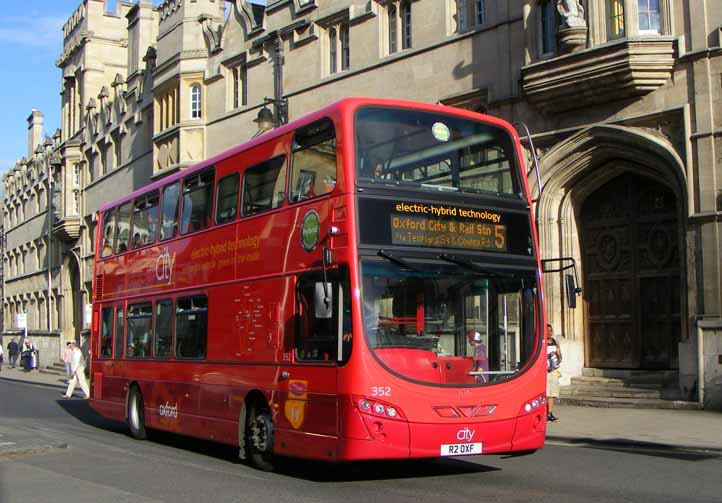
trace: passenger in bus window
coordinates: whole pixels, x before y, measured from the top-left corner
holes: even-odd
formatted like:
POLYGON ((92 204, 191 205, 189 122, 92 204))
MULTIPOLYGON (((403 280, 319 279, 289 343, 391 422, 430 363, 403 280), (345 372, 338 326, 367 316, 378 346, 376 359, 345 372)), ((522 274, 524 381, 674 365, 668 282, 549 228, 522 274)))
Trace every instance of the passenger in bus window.
POLYGON ((105 235, 103 241, 102 257, 106 257, 112 254, 111 236, 112 228, 110 227, 106 227, 105 235))
POLYGON ((379 161, 377 161, 374 168, 374 173, 373 171, 374 178, 381 179, 379 178, 384 178, 383 169, 383 164, 379 161))

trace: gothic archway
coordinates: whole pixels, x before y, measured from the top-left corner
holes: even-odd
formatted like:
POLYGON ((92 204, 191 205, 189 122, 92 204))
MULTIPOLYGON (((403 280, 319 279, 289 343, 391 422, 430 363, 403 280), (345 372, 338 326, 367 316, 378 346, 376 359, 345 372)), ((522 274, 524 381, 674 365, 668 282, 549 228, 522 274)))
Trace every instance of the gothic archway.
MULTIPOLYGON (((679 291, 676 295, 679 317, 675 338, 687 339, 685 320, 687 310, 687 286, 684 281, 686 262, 684 253, 685 225, 688 205, 684 165, 670 143, 660 136, 648 130, 612 125, 597 125, 580 131, 551 148, 540 160, 543 191, 536 208, 541 253, 543 258, 566 256, 575 258, 580 268, 581 277, 586 279, 585 262, 582 243, 583 235, 582 209, 587 199, 612 180, 628 173, 641 178, 654 180, 670 194, 673 201, 676 220, 679 224, 675 246, 679 258, 679 291)), ((548 318, 555 328, 555 332, 564 336, 565 365, 572 375, 581 373, 582 367, 590 365, 588 342, 589 338, 588 299, 589 292, 586 287, 578 309, 569 309, 564 302, 564 285, 562 274, 546 274, 545 279, 548 318)), ((637 323, 640 315, 635 313, 637 323)))

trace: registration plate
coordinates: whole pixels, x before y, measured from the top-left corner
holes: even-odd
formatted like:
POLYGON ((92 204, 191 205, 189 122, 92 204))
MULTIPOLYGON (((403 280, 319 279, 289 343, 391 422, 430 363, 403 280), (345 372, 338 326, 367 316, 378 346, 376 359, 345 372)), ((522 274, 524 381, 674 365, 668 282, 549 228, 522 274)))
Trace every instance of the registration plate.
POLYGON ((460 444, 441 444, 440 455, 443 456, 458 456, 465 455, 482 454, 482 443, 464 443, 460 444))

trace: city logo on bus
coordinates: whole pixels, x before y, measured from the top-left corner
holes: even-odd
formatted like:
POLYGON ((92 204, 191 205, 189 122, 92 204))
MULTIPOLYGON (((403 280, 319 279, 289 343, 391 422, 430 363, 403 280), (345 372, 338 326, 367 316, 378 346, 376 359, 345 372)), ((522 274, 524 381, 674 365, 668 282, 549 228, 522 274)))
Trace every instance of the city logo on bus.
POLYGON ((470 442, 473 438, 475 435, 475 430, 471 430, 468 428, 464 428, 460 430, 458 430, 456 436, 457 440, 462 441, 470 442))
POLYGON ((175 264, 176 257, 175 253, 171 254, 168 247, 165 247, 162 253, 157 257, 155 265, 155 273, 157 280, 168 284, 172 283, 175 264))
POLYGON ((304 250, 308 252, 313 251, 318 244, 320 232, 320 219, 319 214, 314 210, 310 210, 303 218, 301 226, 301 243, 304 250))

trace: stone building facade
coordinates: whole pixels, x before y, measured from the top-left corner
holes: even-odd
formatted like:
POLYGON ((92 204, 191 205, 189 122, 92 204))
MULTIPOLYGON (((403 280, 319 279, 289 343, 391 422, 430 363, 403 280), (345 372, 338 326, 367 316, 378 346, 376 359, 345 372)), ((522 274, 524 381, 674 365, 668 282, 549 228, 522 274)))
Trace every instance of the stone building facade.
POLYGON ((283 96, 290 120, 348 95, 367 95, 443 103, 487 112, 529 126, 540 165, 542 188, 536 207, 543 257, 574 257, 584 290, 577 309, 566 306, 562 273, 546 274, 548 317, 564 347, 564 376, 579 375, 584 368, 678 371, 678 389, 683 398, 703 400, 708 406, 722 406, 722 275, 721 269, 722 165, 722 4, 716 1, 652 0, 269 0, 264 7, 241 0, 166 0, 160 4, 117 2, 116 13, 107 13, 103 0, 84 0, 64 26, 64 48, 60 59, 63 120, 59 134, 49 141, 32 135, 28 156, 5 175, 6 283, 4 311, 9 321, 19 309, 27 309, 38 331, 48 330, 43 309, 49 296, 54 329, 69 338, 80 337, 84 328, 83 306, 90 301, 96 209, 106 201, 243 142, 259 132, 254 120, 275 92, 283 96), (51 168, 57 194, 52 222, 44 205, 29 213, 17 208, 47 198, 41 190, 51 168), (58 247, 49 290, 44 259, 46 235, 58 247), (21 274, 17 263, 31 262, 21 274))

